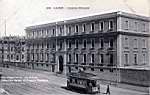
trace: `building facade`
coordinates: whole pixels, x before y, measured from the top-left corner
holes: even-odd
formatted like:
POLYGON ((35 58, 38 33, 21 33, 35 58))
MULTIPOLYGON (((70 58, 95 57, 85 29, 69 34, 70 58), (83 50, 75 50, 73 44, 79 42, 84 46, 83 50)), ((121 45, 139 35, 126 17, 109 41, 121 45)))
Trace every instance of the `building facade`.
POLYGON ((4 37, 3 36, 0 40, 0 59, 1 65, 5 67, 8 66, 6 67, 13 66, 21 66, 25 67, 23 65, 26 61, 26 48, 25 39, 24 37, 10 36, 6 37, 8 36, 4 37))
POLYGON ((72 71, 76 71, 82 69, 85 71, 97 74, 101 79, 105 79, 115 81, 121 80, 115 76, 120 76, 118 72, 118 68, 146 66, 149 66, 149 50, 150 22, 149 24, 150 19, 147 17, 121 12, 114 12, 112 13, 102 14, 80 18, 51 23, 33 26, 28 27, 26 28, 27 42, 27 67, 47 70, 62 72, 67 73, 72 71))

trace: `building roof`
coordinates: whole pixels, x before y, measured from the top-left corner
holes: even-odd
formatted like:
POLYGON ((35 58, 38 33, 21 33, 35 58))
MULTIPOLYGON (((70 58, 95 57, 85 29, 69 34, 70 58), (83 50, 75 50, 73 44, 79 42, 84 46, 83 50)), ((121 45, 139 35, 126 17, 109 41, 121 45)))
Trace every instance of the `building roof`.
POLYGON ((24 30, 29 30, 41 28, 53 26, 57 25, 61 25, 75 23, 79 22, 90 21, 98 19, 102 19, 109 18, 113 17, 122 16, 130 18, 142 20, 146 21, 150 21, 150 17, 143 16, 135 14, 128 13, 119 11, 115 12, 114 12, 102 14, 94 15, 83 17, 72 19, 61 21, 60 21, 49 23, 38 25, 30 26, 25 28, 27 29, 24 30))

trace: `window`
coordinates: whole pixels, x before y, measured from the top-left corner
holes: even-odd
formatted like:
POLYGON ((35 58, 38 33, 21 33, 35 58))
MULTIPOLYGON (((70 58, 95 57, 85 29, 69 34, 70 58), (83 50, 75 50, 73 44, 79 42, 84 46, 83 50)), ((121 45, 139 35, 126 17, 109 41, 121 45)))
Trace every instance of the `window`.
POLYGON ((47 42, 47 50, 49 48, 49 44, 47 42))
POLYGON ((104 46, 104 40, 102 39, 100 39, 100 48, 103 48, 104 46))
POLYGON ((13 55, 11 53, 11 59, 13 59, 13 55))
POLYGON ((137 39, 134 39, 133 43, 134 45, 134 49, 137 49, 138 47, 138 43, 137 39))
POLYGON ((62 49, 63 45, 62 41, 60 41, 59 44, 59 49, 62 49))
POLYGON ((91 56, 91 63, 94 63, 95 60, 94 55, 93 53, 91 56))
POLYGON ((86 54, 84 54, 83 57, 83 63, 86 63, 86 54))
POLYGON ((42 42, 41 46, 42 44, 42 50, 44 48, 44 44, 42 42))
POLYGON ((13 47, 11 47, 11 51, 13 51, 13 47))
POLYGON ((109 43, 109 47, 112 48, 113 48, 113 39, 110 39, 109 43))
POLYGON ((78 48, 79 41, 77 40, 75 40, 75 48, 78 48))
POLYGON ((126 36, 125 38, 125 47, 126 49, 129 48, 129 40, 126 36))
POLYGON ((41 34, 43 37, 44 33, 44 30, 41 30, 41 34))
POLYGON ((83 24, 82 27, 82 32, 85 32, 86 30, 86 24, 83 24))
POLYGON ((95 26, 94 23, 91 23, 91 31, 94 31, 95 30, 95 26))
POLYGON ((83 48, 86 48, 87 44, 87 41, 85 40, 83 40, 83 48))
POLYGON ((68 48, 71 48, 71 42, 72 41, 68 40, 68 48))
POLYGON ((55 29, 52 29, 52 33, 54 34, 52 34, 54 37, 55 33, 55 29))
POLYGON ((100 54, 100 60, 99 58, 100 64, 102 64, 104 63, 104 55, 102 54, 100 54))
POLYGON ((142 32, 146 32, 146 27, 145 23, 143 24, 142 25, 142 32))
POLYGON ((69 26, 68 29, 68 34, 71 34, 71 26, 69 26))
POLYGON ((109 21, 109 30, 112 29, 113 29, 113 21, 109 21))
POLYGON ((78 63, 78 54, 75 54, 75 63, 78 63))
POLYGON ((102 31, 104 30, 104 22, 100 22, 99 25, 99 30, 102 31))
POLYGON ((69 54, 68 57, 68 62, 71 62, 71 54, 69 54))
POLYGON ((24 59, 24 55, 22 55, 22 59, 24 59))
POLYGON ((55 49, 55 43, 53 41, 52 48, 55 49))
POLYGON ((134 54, 134 63, 136 66, 138 61, 137 58, 137 54, 134 54))
POLYGON ((113 66, 113 54, 110 54, 110 66, 113 66))
MULTIPOLYGON (((17 54, 16 59, 17 60, 19 60, 19 56, 17 54)), ((33 58, 33 60, 34 60, 34 59, 33 58)))
POLYGON ((59 27, 59 34, 62 35, 62 27, 59 27))
POLYGON ((93 39, 91 39, 91 48, 94 48, 95 44, 95 40, 93 39))
POLYGON ((141 63, 146 64, 146 54, 141 55, 143 56, 142 60, 143 58, 143 62, 141 63))
POLYGON ((7 59, 9 59, 9 55, 7 55, 7 59))
POLYGON ((129 63, 129 58, 128 54, 123 55, 125 56, 125 65, 128 65, 129 63))
POLYGON ((49 29, 46 30, 46 34, 48 37, 49 31, 49 29))
POLYGON ((129 21, 125 21, 125 29, 128 30, 129 28, 129 21))
POLYGON ((142 39, 142 48, 145 49, 146 47, 146 40, 144 39, 142 39))
POLYGON ((135 26, 135 29, 133 30, 137 31, 138 30, 138 26, 137 22, 134 22, 135 26))
POLYGON ((49 55, 47 52, 45 55, 45 61, 48 61, 49 55))
POLYGON ((79 31, 79 26, 77 25, 75 25, 75 33, 78 33, 79 31))

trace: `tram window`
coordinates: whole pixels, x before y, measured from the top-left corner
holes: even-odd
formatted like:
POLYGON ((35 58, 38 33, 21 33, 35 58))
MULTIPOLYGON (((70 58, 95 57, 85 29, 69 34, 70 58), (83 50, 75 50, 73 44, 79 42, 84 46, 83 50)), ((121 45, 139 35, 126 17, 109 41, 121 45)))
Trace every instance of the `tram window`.
POLYGON ((72 83, 72 79, 70 79, 70 83, 72 83))
POLYGON ((103 72, 103 69, 101 69, 99 70, 103 72))
POLYGON ((113 69, 110 69, 110 72, 113 72, 113 69))
POLYGON ((86 70, 85 66, 84 68, 83 66, 83 70, 86 70))
POLYGON ((92 81, 92 86, 95 87, 96 87, 96 82, 94 81, 92 81))
POLYGON ((75 83, 77 84, 77 79, 75 79, 75 83))

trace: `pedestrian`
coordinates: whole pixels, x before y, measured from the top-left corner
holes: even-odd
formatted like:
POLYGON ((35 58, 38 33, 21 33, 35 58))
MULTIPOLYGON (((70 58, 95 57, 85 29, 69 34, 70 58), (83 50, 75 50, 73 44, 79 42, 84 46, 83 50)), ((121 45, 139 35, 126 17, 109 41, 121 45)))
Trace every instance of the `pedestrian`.
POLYGON ((107 87, 106 94, 110 95, 110 89, 108 84, 107 87))

